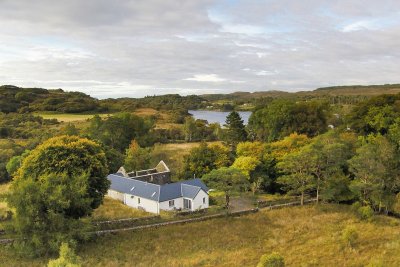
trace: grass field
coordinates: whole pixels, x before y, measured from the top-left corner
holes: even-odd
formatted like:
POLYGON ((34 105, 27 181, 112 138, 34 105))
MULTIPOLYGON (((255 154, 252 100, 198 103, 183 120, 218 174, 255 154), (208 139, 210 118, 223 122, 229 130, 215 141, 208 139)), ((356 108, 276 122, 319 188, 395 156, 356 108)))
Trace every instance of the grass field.
MULTIPOLYGON (((87 120, 92 118, 95 114, 75 114, 65 113, 43 112, 36 112, 35 115, 40 116, 45 119, 56 119, 60 122, 67 123, 74 123, 78 128, 82 128, 80 124, 84 123, 87 120)), ((174 127, 183 127, 179 124, 173 123, 172 124, 170 115, 166 112, 161 112, 154 109, 148 108, 140 108, 133 112, 135 114, 141 117, 156 116, 156 128, 162 128, 166 129, 174 127)), ((101 117, 104 118, 113 114, 97 114, 101 117)))
MULTIPOLYGON (((347 206, 331 205, 324 205, 319 207, 312 206, 287 208, 279 210, 264 211, 254 214, 236 218, 223 218, 183 225, 177 225, 134 232, 124 232, 119 234, 104 236, 81 247, 78 253, 83 258, 83 266, 255 266, 262 254, 276 251, 284 257, 287 266, 365 266, 373 260, 385 266, 400 266, 400 233, 399 220, 387 217, 379 216, 372 222, 359 221, 352 213, 347 206), (354 226, 359 236, 352 248, 347 247, 342 240, 342 230, 349 225, 354 226)), ((8 250, 4 246, 0 246, 0 266, 42 266, 49 259, 18 259, 8 250)))
MULTIPOLYGON (((86 120, 91 118, 96 115, 96 114, 77 114, 61 113, 35 113, 35 115, 40 116, 45 119, 56 119, 61 122, 73 122, 86 121, 86 120)), ((97 114, 101 117, 106 117, 110 115, 111 114, 97 114)))

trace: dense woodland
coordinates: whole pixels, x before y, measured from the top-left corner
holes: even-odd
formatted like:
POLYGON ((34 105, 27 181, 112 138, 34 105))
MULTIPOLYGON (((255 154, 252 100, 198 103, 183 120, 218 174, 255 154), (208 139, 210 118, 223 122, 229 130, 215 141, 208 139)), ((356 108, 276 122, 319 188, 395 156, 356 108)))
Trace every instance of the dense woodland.
POLYGON ((80 242, 87 240, 86 232, 90 228, 86 222, 93 212, 101 203, 108 186, 105 176, 123 166, 130 170, 146 168, 164 156, 158 149, 159 143, 181 143, 202 142, 182 158, 180 166, 173 170, 173 179, 201 178, 209 187, 221 191, 225 197, 225 206, 229 208, 231 195, 236 193, 292 195, 300 197, 302 204, 306 197, 316 197, 317 201, 352 204, 359 217, 370 218, 374 213, 391 214, 400 212, 400 94, 372 94, 371 90, 396 90, 398 85, 388 85, 383 87, 351 88, 344 87, 321 89, 308 93, 288 94, 251 98, 247 93, 222 96, 190 96, 184 97, 177 95, 151 96, 140 99, 114 99, 98 100, 82 93, 9 86, 0 86, 0 182, 13 181, 8 201, 15 214, 13 231, 24 236, 29 236, 28 241, 19 242, 19 250, 35 256, 56 252, 63 241, 74 240, 80 242), (244 125, 238 113, 233 111, 227 117, 225 125, 213 124, 188 116, 188 110, 210 107, 227 110, 240 110, 245 103, 253 111, 248 125, 244 125), (43 119, 39 112, 110 114, 104 117, 96 115, 79 124, 43 119), (161 115, 138 116, 135 111, 141 108, 151 108, 168 115, 168 127, 159 127, 158 122, 161 115), (336 90, 350 90, 352 94, 332 94, 336 90), (360 94, 354 94, 354 90, 359 90, 360 94), (208 141, 218 141, 209 145, 208 141), (31 227, 33 221, 38 223, 31 227))

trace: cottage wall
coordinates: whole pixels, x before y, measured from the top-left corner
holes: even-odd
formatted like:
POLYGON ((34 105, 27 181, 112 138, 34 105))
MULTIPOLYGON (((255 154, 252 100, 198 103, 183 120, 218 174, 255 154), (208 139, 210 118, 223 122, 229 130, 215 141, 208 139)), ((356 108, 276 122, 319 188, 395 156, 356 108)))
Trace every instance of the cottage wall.
POLYGON ((170 207, 169 205, 169 201, 160 202, 159 206, 160 208, 160 210, 164 210, 169 211, 176 209, 182 209, 183 207, 183 199, 182 197, 180 198, 173 199, 174 201, 174 206, 170 207))
POLYGON ((107 195, 112 198, 118 200, 122 202, 124 202, 124 193, 119 192, 114 190, 109 189, 107 195))
POLYGON ((200 190, 195 198, 193 199, 192 204, 192 210, 194 211, 200 209, 204 209, 209 207, 209 195, 202 190, 200 190), (203 203, 203 198, 205 199, 205 203, 203 203))
POLYGON ((131 207, 139 209, 142 209, 148 212, 159 214, 159 204, 157 201, 151 200, 136 196, 128 194, 124 194, 124 204, 125 204, 131 207), (138 199, 140 198, 140 204, 138 200, 138 199))

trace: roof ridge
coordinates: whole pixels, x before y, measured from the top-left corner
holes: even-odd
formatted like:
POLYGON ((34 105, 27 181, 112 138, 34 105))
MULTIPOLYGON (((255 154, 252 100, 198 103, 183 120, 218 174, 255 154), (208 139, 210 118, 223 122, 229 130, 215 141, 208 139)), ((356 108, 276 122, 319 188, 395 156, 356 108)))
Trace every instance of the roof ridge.
POLYGON ((136 179, 135 179, 128 177, 121 176, 113 174, 109 174, 109 176, 111 175, 119 178, 123 178, 128 180, 131 181, 133 180, 141 183, 154 185, 155 186, 161 187, 163 185, 160 185, 156 184, 143 181, 136 179))
POLYGON ((201 188, 201 186, 193 185, 182 183, 181 182, 181 187, 183 185, 190 186, 194 187, 201 188))

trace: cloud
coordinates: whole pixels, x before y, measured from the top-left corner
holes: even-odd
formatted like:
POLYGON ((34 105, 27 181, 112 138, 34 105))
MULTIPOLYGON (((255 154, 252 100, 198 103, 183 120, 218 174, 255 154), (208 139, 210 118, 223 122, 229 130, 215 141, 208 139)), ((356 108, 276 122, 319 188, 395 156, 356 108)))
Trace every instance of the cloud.
POLYGON ((41 0, 0 0, 0 84, 6 84, 78 90, 100 97, 140 96, 178 92, 184 94, 211 92, 256 91, 274 89, 293 91, 338 84, 399 83, 397 63, 400 59, 400 2, 395 0, 331 1, 262 0, 258 1, 234 0, 200 0, 196 1, 174 0, 148 0, 144 1, 128 0, 115 1, 101 0, 75 0, 63 1, 41 0))
POLYGON ((195 74, 194 77, 183 79, 189 81, 206 82, 222 82, 227 80, 220 77, 216 74, 195 74))

